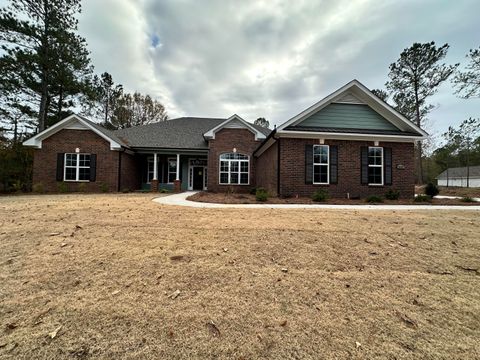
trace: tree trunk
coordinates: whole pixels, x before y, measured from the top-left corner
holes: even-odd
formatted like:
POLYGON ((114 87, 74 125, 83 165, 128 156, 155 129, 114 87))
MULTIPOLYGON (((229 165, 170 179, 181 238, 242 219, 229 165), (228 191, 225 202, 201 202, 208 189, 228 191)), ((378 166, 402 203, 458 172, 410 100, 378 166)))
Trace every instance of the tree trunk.
POLYGON ((41 78, 41 95, 39 112, 38 119, 38 126, 39 132, 43 131, 46 126, 47 109, 48 93, 48 66, 49 46, 48 42, 49 22, 48 14, 49 8, 48 0, 45 0, 43 4, 44 6, 44 25, 41 48, 41 52, 42 56, 41 61, 42 65, 41 78))
POLYGON ((57 122, 61 121, 62 120, 61 116, 62 118, 63 94, 63 88, 64 87, 60 86, 59 94, 59 98, 57 108, 58 106, 57 113, 57 122))
MULTIPOLYGON (((419 184, 423 184, 423 176, 422 153, 422 143, 420 140, 417 144, 416 150, 417 164, 417 183, 419 184)), ((415 99, 416 125, 421 128, 420 107, 418 95, 418 82, 416 79, 414 83, 415 99)))
POLYGON ((41 92, 41 96, 39 112, 38 121, 38 128, 39 132, 41 132, 46 129, 45 128, 46 122, 47 104, 48 92, 48 87, 46 81, 47 80, 42 79, 41 92))

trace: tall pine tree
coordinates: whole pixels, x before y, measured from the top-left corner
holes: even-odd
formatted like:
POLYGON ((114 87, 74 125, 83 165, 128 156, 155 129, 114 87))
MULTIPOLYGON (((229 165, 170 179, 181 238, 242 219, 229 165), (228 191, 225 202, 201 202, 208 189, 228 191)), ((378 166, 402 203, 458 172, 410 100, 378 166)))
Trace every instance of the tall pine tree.
POLYGON ((85 40, 76 33, 78 21, 75 16, 81 11, 80 0, 11 0, 7 7, 0 9, 0 42, 3 54, 0 58, 0 80, 2 92, 0 96, 10 99, 14 96, 21 101, 25 111, 25 117, 30 118, 34 115, 39 132, 61 119, 75 103, 76 96, 86 91, 92 70, 85 40))
MULTIPOLYGON (((412 120, 417 126, 421 127, 431 107, 427 102, 428 98, 437 92, 440 85, 449 78, 458 65, 448 65, 442 62, 447 54, 449 47, 448 43, 438 48, 433 41, 428 43, 415 43, 400 54, 400 58, 395 62, 390 65, 389 80, 386 84, 387 89, 392 93, 397 109, 412 120)), ((423 183, 422 149, 422 145, 419 141, 416 148, 417 174, 417 183, 423 183)))

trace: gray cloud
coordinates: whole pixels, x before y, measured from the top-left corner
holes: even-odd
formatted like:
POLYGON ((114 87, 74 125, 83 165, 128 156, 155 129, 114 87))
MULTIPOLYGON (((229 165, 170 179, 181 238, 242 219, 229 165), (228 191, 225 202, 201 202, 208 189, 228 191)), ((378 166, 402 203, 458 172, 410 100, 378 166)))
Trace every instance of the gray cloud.
MULTIPOLYGON (((242 1, 214 0, 210 2, 190 0, 85 0, 79 28, 90 45, 93 60, 97 70, 111 72, 115 79, 129 89, 147 92, 161 99, 172 117, 182 115, 227 117, 235 112, 249 120, 262 116, 277 124, 281 123, 352 79, 357 78, 370 88, 382 87, 387 79, 388 65, 395 60, 403 49, 416 41, 449 42, 452 46, 447 62, 462 62, 467 49, 479 46, 478 34, 480 29, 476 17, 480 9, 478 1, 459 1, 455 2, 423 1, 380 2, 371 0, 363 1, 242 1)), ((441 131, 469 116, 480 116, 478 101, 466 101, 454 97, 450 84, 446 84, 432 100, 433 104, 440 104, 431 114, 432 123, 441 131)))

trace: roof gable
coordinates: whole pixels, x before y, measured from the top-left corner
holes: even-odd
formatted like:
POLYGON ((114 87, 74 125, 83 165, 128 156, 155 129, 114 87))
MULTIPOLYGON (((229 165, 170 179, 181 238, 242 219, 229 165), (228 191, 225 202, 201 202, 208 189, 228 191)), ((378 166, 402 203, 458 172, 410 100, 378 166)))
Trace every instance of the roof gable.
POLYGON ((337 103, 330 103, 330 104, 309 116, 297 124, 297 128, 308 127, 351 129, 367 129, 376 130, 399 131, 400 129, 387 120, 367 105, 347 102, 337 103))
MULTIPOLYGON (((425 138, 428 134, 386 103, 377 97, 367 88, 357 80, 353 80, 339 89, 297 115, 278 127, 277 131, 279 134, 294 130, 299 131, 298 127, 305 120, 332 104, 342 105, 342 107, 355 105, 368 106, 370 110, 363 111, 369 113, 370 121, 362 121, 360 126, 366 126, 369 122, 369 127, 363 130, 371 129, 374 133, 380 131, 384 128, 389 127, 384 131, 396 131, 397 134, 388 136, 402 136, 402 133, 409 137, 415 136, 420 139, 425 138), (371 128, 373 125, 380 126, 380 128, 371 128), (388 122, 392 125, 387 125, 388 122)), ((351 133, 355 133, 355 129, 361 129, 361 127, 348 123, 347 119, 343 119, 337 123, 342 124, 342 120, 345 125, 339 127, 329 122, 328 127, 318 126, 321 129, 329 128, 352 129, 351 133)), ((315 131, 314 127, 310 126, 310 131, 315 131)))
POLYGON ((109 142, 111 150, 119 150, 123 147, 127 147, 124 143, 108 130, 96 124, 81 116, 73 114, 64 119, 27 140, 22 143, 25 146, 41 149, 43 140, 64 129, 81 130, 88 130, 92 131, 104 139, 109 142))
POLYGON ((215 139, 215 134, 222 129, 226 128, 243 129, 247 129, 252 132, 255 136, 255 140, 263 140, 266 138, 266 134, 257 127, 249 123, 236 114, 235 114, 230 117, 220 124, 211 129, 204 133, 204 137, 207 139, 215 139))

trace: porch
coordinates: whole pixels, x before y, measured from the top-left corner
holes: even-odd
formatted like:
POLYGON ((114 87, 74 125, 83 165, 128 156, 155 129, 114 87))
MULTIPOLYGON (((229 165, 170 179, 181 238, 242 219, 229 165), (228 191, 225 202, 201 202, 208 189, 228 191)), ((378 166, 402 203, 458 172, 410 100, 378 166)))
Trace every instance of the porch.
POLYGON ((165 190, 172 191, 203 190, 207 190, 207 152, 189 152, 183 151, 179 152, 163 151, 156 151, 152 152, 137 152, 136 156, 141 173, 141 190, 149 190, 153 192, 165 190))

